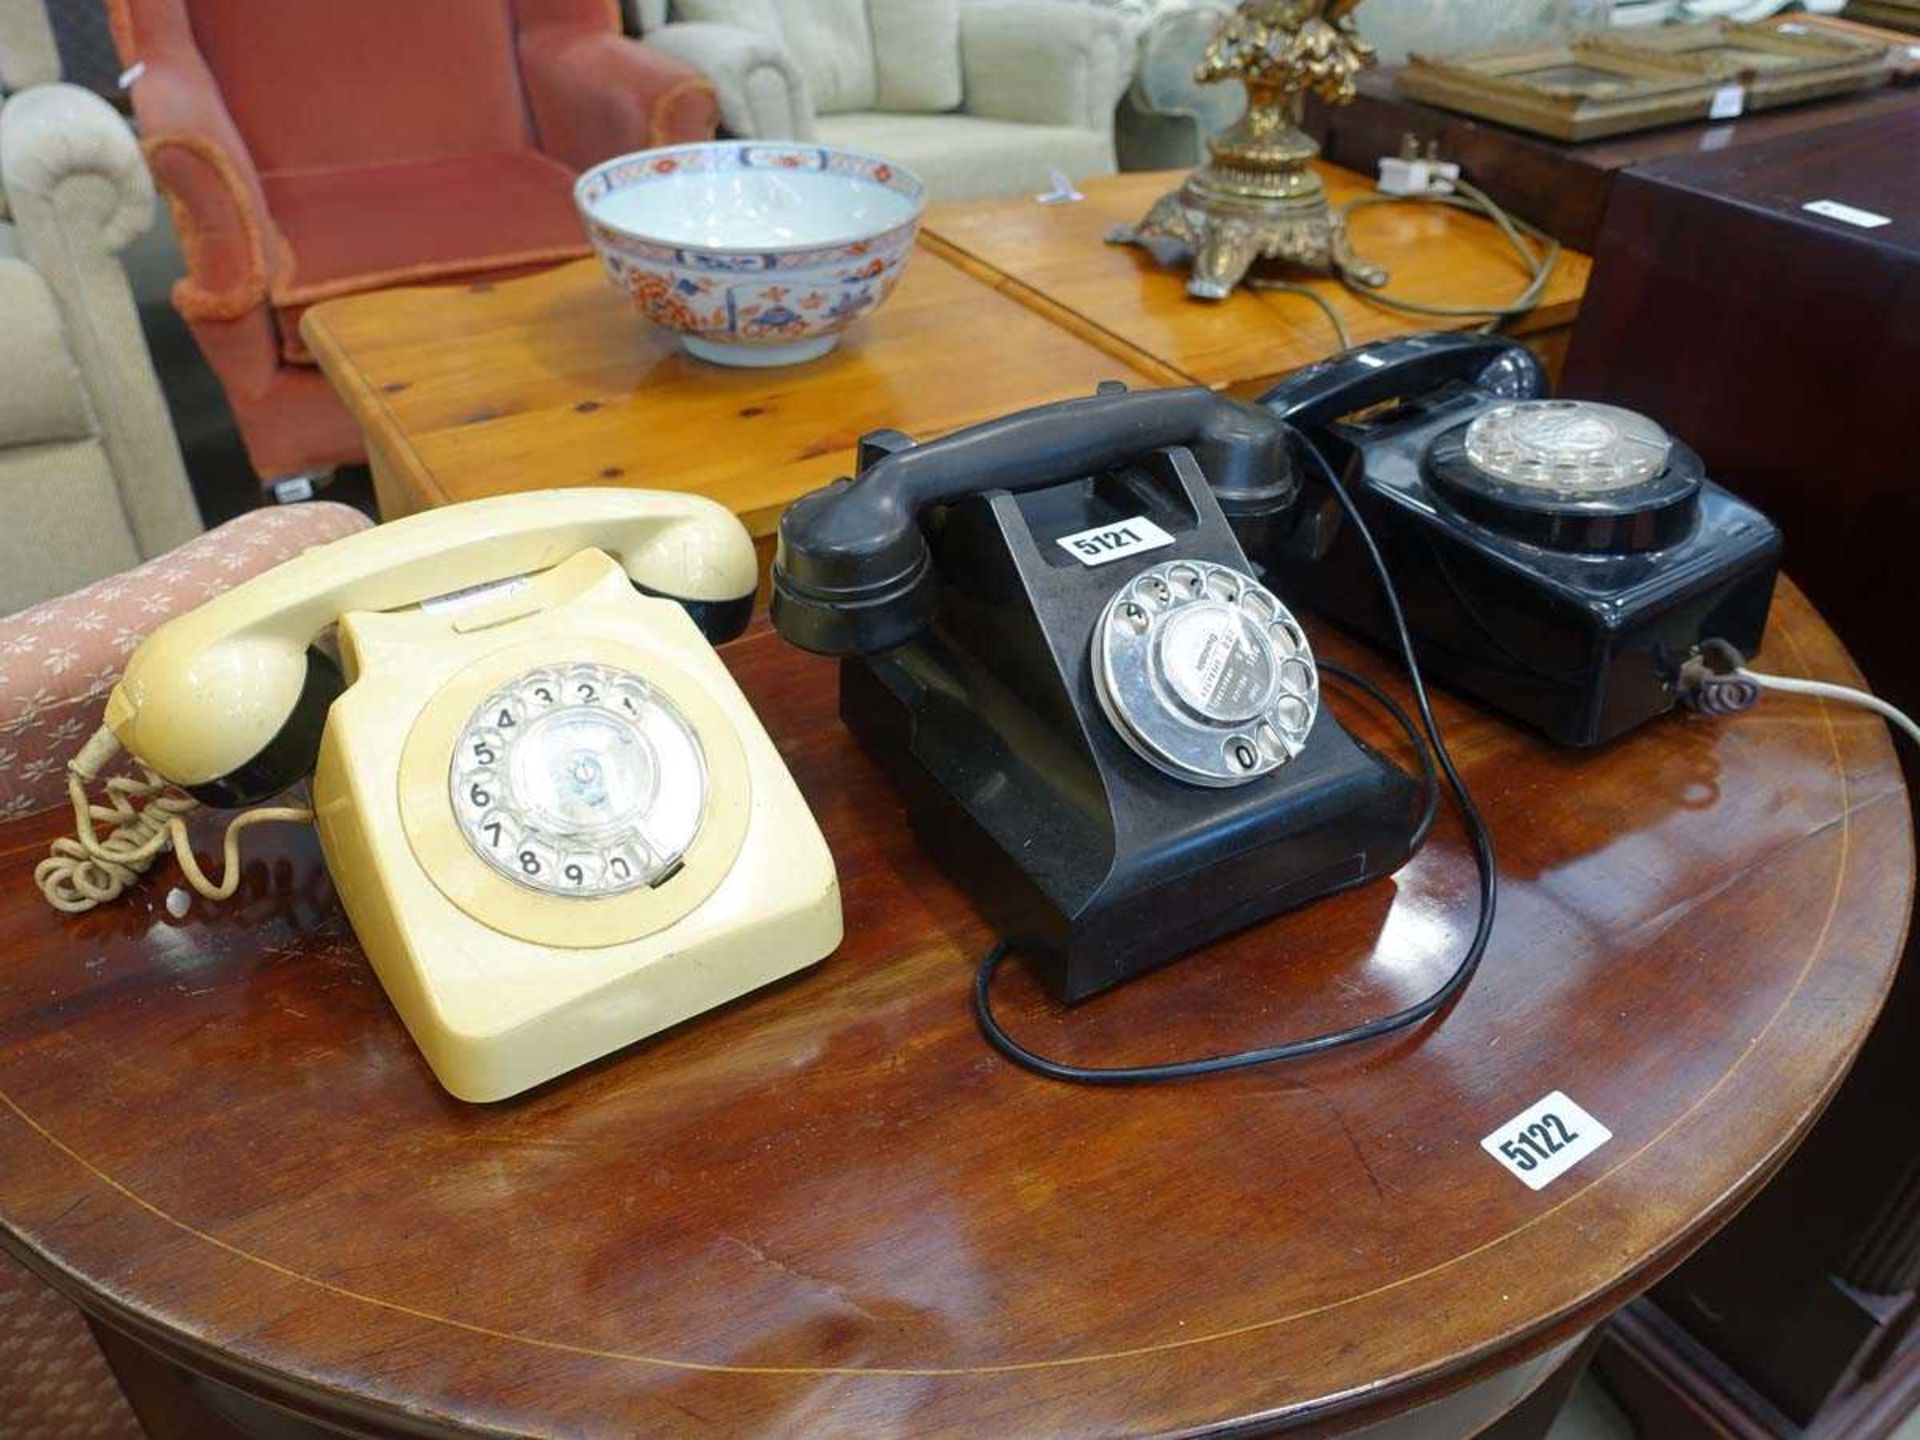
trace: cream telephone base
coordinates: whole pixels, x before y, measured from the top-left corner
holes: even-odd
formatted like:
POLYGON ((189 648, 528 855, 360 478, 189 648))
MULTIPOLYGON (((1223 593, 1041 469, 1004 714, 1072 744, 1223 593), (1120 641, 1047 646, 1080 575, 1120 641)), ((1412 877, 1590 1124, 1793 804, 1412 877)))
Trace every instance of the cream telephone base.
MULTIPOLYGON (((699 497, 626 491, 561 491, 502 498, 428 512, 307 553, 154 632, 136 653, 106 712, 113 734, 160 777, 213 804, 262 800, 312 770, 315 824, 342 903, 389 996, 441 1083, 464 1100, 507 1097, 820 960, 842 937, 837 880, 824 840, 772 743, 708 641, 713 631, 743 625, 756 577, 752 545, 735 516, 699 497), (310 643, 336 617, 342 674, 310 643)), ((99 842, 79 794, 80 851, 132 871, 162 849, 173 811, 99 842)))

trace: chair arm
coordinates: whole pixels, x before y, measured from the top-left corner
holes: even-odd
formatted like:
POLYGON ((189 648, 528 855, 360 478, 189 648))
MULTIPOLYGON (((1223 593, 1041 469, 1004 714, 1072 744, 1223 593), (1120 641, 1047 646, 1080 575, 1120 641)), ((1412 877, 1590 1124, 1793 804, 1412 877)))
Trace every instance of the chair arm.
POLYGON ((735 137, 752 139, 810 141, 816 139, 815 110, 804 77, 786 47, 771 38, 737 26, 692 22, 669 24, 648 34, 649 43, 685 61, 711 80, 717 92, 722 126, 735 137))
POLYGON ((48 84, 14 97, 0 109, 0 182, 13 197, 20 253, 58 297, 66 319, 67 336, 141 555, 158 555, 201 529, 175 434, 144 337, 134 298, 116 253, 151 224, 154 196, 152 180, 126 121, 98 96, 75 87, 48 84))
POLYGON ((174 288, 175 306, 188 321, 232 321, 266 306, 271 280, 291 269, 291 256, 269 216, 256 168, 210 73, 196 51, 147 59, 132 92, 144 152, 155 178, 169 202, 189 273, 174 288))
POLYGON ((519 49, 521 68, 543 152, 578 171, 631 151, 713 138, 718 121, 718 107, 712 85, 692 67, 650 44, 629 38, 617 32, 556 23, 522 30, 519 49))
POLYGON ((151 225, 154 209, 154 184, 126 122, 100 97, 72 85, 43 85, 9 99, 0 111, 0 187, 6 191, 21 225, 28 258, 39 264, 34 248, 57 235, 63 247, 77 244, 114 254, 151 225))
POLYGON ((133 78, 131 97, 145 154, 172 212, 189 273, 174 288, 174 305, 190 323, 226 323, 265 315, 270 283, 291 271, 292 256, 270 219, 256 167, 192 33, 184 6, 132 4, 127 0, 107 0, 108 18, 117 53, 133 78))
POLYGON ((961 7, 961 50, 966 112, 981 116, 1033 124, 1074 126, 1110 134, 1116 104, 1133 76, 1134 44, 1118 14, 1087 5, 1058 3, 1054 0, 1010 0, 1006 3, 967 4, 961 7))
POLYGON ((90 401, 67 342, 67 323, 52 289, 32 265, 20 259, 0 255, 0 333, 6 340, 0 347, 0 451, 53 445, 97 437, 97 427, 90 401))
POLYGON ((140 566, 0 620, 0 776, 0 819, 66 804, 64 764, 100 723, 107 694, 139 640, 165 621, 306 549, 366 528, 367 518, 347 506, 321 502, 253 510, 140 566))

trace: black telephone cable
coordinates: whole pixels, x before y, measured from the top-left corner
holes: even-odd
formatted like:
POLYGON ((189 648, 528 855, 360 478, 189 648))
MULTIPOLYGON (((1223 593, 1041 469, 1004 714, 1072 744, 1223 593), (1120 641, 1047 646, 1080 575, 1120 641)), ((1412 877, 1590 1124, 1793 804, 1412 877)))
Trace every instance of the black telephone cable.
MULTIPOLYGON (((1411 1027, 1446 1007, 1461 993, 1477 971, 1490 941, 1497 906, 1498 873, 1490 835, 1466 784, 1457 771, 1435 721, 1401 603, 1381 552, 1344 484, 1310 440, 1299 447, 1336 498, 1360 538, 1378 578, 1405 665, 1410 689, 1433 757, 1460 809, 1479 873, 1477 925, 1459 964, 1439 988, 1411 1006, 1349 1027, 1271 1046, 1181 1061, 1113 1067, 1083 1066, 1051 1059, 1024 1048, 1002 1028, 991 1010, 991 982, 1011 948, 1005 940, 997 941, 980 960, 973 989, 973 1009, 983 1036, 1007 1059, 1038 1074, 1060 1081, 1097 1085, 1161 1083, 1295 1059, 1366 1041, 1411 1027)), ((1438 804, 1427 749, 1404 710, 1368 680, 1330 667, 1322 667, 1355 681, 1390 710, 1413 739, 1428 781, 1428 805, 1415 834, 1415 849, 1424 837, 1438 804)))

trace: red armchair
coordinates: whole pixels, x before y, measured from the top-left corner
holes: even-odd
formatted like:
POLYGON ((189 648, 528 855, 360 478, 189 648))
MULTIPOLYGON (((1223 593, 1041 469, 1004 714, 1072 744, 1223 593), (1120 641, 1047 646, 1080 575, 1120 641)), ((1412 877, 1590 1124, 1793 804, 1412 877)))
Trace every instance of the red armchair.
POLYGON ((139 67, 131 95, 149 163, 172 209, 189 270, 172 297, 224 387, 256 471, 265 478, 362 459, 362 438, 300 341, 298 320, 319 299, 407 283, 500 278, 589 253, 570 198, 574 174, 609 155, 712 137, 718 108, 711 86, 683 62, 621 35, 616 0, 331 0, 323 4, 262 4, 257 0, 109 0, 115 40, 125 64, 139 67))

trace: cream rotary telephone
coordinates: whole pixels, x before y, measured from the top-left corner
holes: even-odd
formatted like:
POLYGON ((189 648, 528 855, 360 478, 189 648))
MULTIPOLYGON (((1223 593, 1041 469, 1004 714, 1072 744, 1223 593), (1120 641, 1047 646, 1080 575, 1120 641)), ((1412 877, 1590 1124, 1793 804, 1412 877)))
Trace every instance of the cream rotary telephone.
POLYGON ((170 844, 189 883, 212 899, 234 893, 239 831, 261 819, 312 820, 344 908, 387 993, 443 1086, 471 1102, 505 1098, 817 961, 840 943, 842 925, 834 863, 803 798, 711 643, 738 633, 750 613, 757 566, 749 535, 725 507, 692 495, 587 488, 487 499, 412 516, 307 552, 161 627, 139 646, 107 704, 104 727, 69 767, 79 837, 59 843, 37 877, 56 907, 77 911, 114 896, 170 844), (254 808, 228 827, 223 881, 212 884, 195 863, 179 814, 193 805, 257 806, 311 773, 313 808, 254 808), (85 788, 122 746, 149 770, 146 779, 109 781, 112 806, 91 803, 85 788), (339 667, 316 643, 337 623, 339 667))

